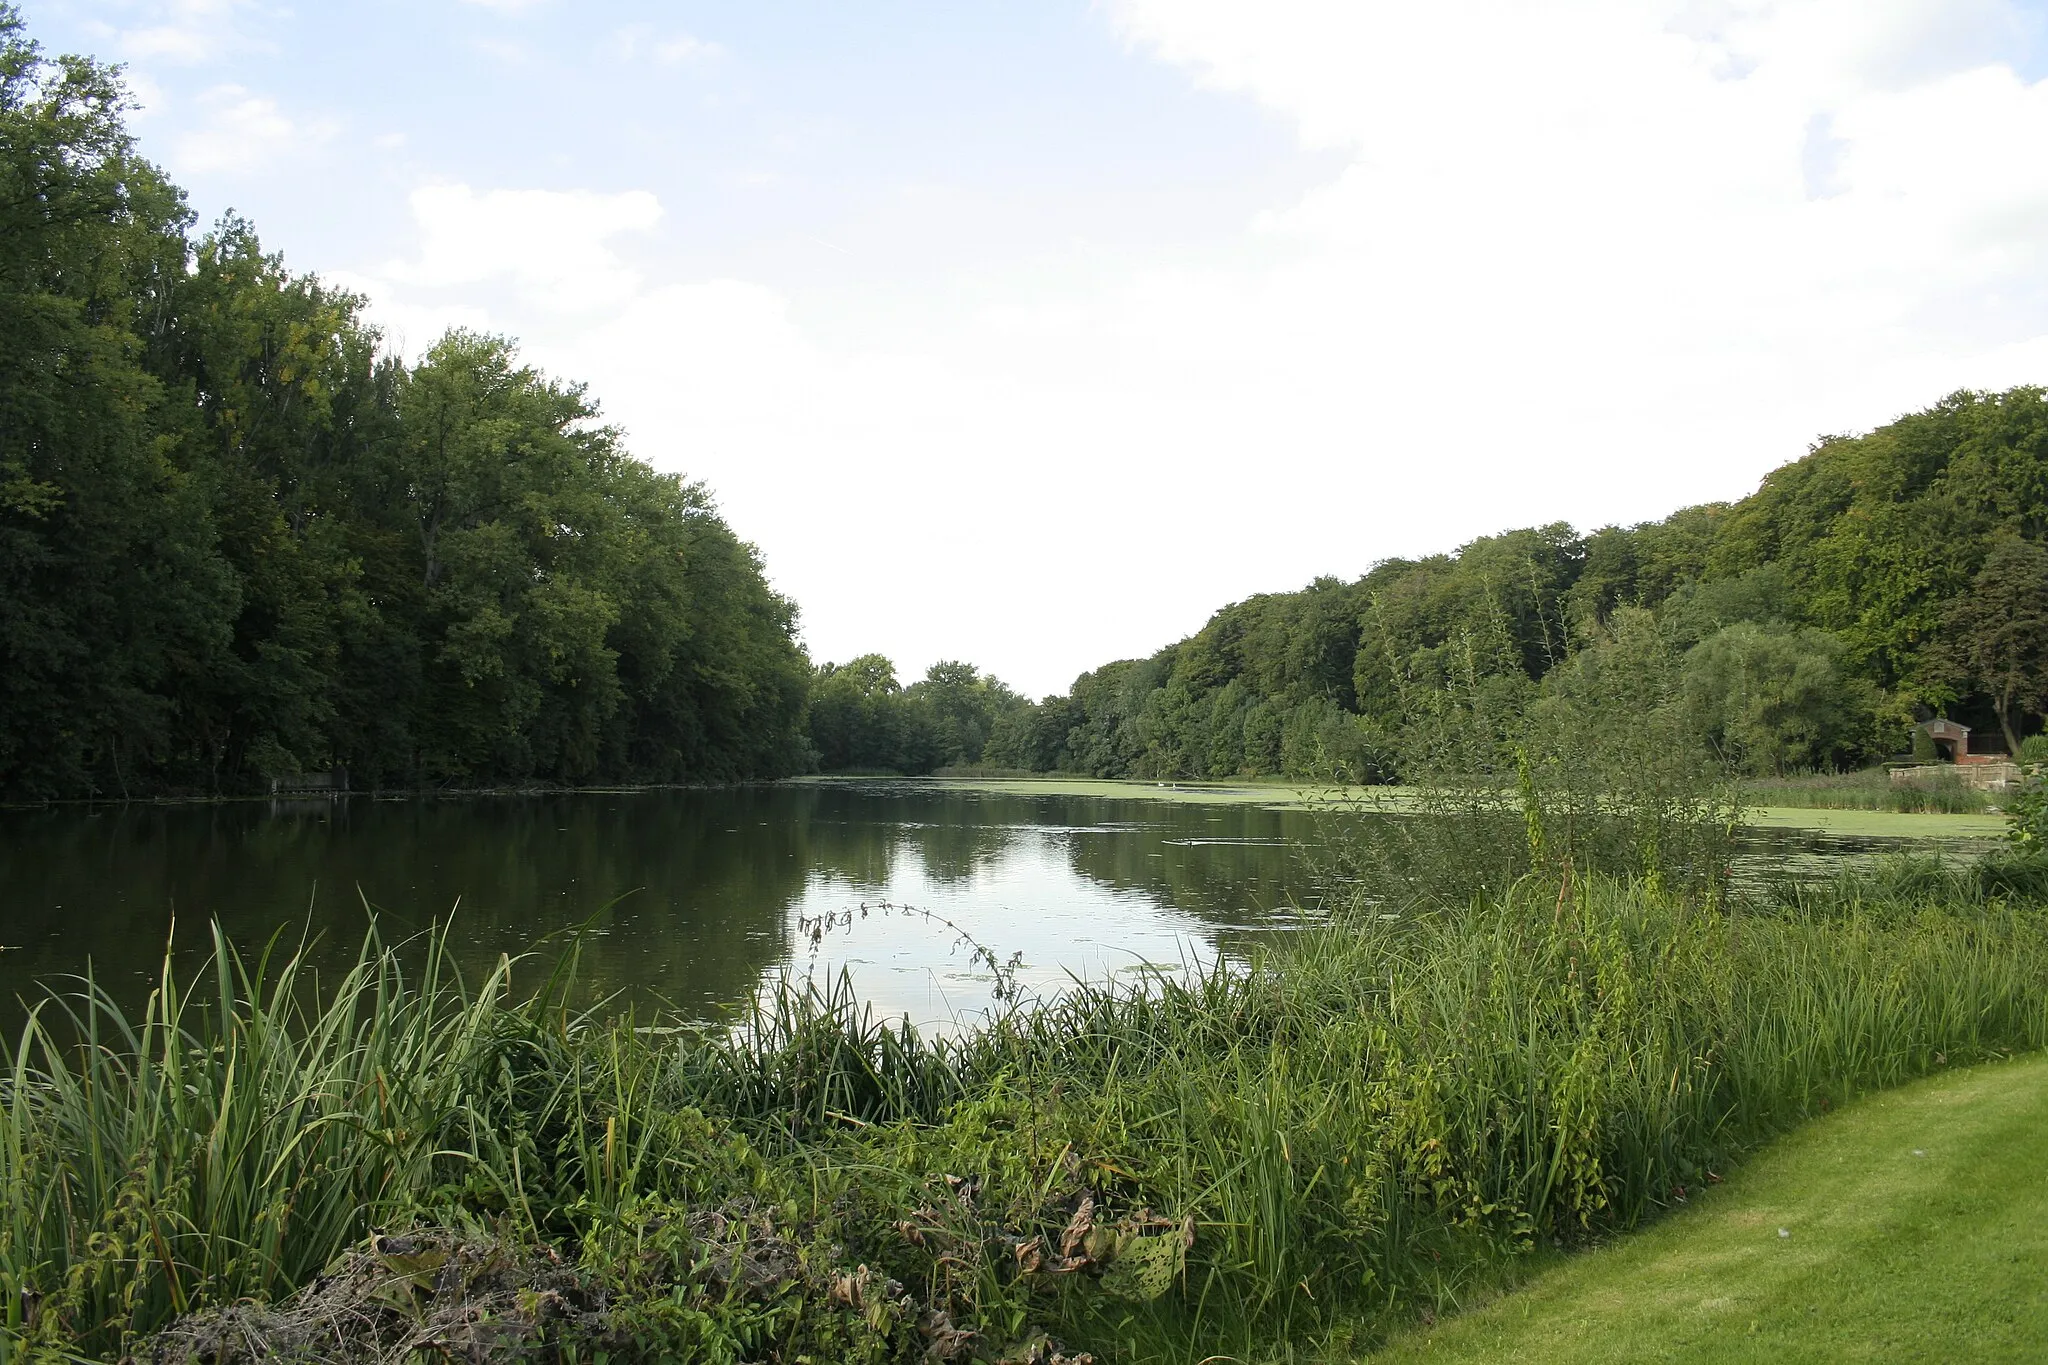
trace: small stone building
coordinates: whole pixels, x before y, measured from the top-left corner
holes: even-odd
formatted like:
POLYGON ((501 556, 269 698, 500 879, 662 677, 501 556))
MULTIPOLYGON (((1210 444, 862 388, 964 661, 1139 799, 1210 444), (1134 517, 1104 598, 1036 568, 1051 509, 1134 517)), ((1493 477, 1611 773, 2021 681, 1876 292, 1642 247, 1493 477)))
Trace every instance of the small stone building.
POLYGON ((1965 786, 1989 792, 2003 792, 2018 787, 2022 776, 2019 767, 2002 753, 1972 754, 1969 747, 1970 728, 1943 717, 1923 722, 1917 728, 1928 737, 1940 766, 1894 767, 1889 775, 1893 786, 1926 786, 1940 781, 1960 779, 1965 786))
MULTIPOLYGON (((1929 736, 1938 758, 1945 762, 1962 763, 1970 761, 1969 746, 1970 728, 1945 718, 1937 718, 1919 724, 1918 728, 1929 736)), ((1977 761, 1988 761, 1980 756, 1977 761)))

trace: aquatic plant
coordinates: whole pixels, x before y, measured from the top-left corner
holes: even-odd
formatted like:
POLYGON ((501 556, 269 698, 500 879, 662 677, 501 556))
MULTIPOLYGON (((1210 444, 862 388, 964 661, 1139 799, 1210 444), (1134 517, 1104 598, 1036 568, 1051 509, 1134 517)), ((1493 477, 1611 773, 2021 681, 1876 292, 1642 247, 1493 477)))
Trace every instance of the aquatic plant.
POLYGON ((1745 806, 1944 813, 1970 813, 1984 810, 1993 803, 1988 793, 1968 787, 1953 772, 1907 785, 1894 785, 1885 769, 1869 769, 1852 773, 1751 780, 1743 783, 1738 793, 1745 806))
POLYGON ((377 1332, 422 1331, 460 1311, 464 1290, 508 1313, 503 1348, 548 1358, 650 1358, 687 1347, 707 1358, 1050 1359, 1084 1348, 1110 1359, 1275 1358, 1278 1343, 1365 1339, 1406 1313, 1450 1307, 1535 1249, 1607 1235, 1682 1201, 1772 1134, 1862 1091, 1963 1061, 2048 1045, 2048 916, 2035 901, 1986 887, 1812 888, 1801 902, 1734 911, 1636 880, 1528 877, 1460 906, 1404 914, 1360 904, 1244 963, 1150 983, 1090 983, 945 1038, 872 1017, 844 983, 774 989, 734 1028, 567 1007, 574 965, 506 961, 477 981, 455 975, 437 936, 391 945, 372 935, 343 979, 322 984, 280 946, 247 957, 220 941, 200 992, 166 978, 136 1019, 89 981, 49 1000, 11 1048, 0 1106, 0 1355, 223 1352, 225 1314, 252 1333, 341 1311, 336 1284, 386 1285, 377 1332))

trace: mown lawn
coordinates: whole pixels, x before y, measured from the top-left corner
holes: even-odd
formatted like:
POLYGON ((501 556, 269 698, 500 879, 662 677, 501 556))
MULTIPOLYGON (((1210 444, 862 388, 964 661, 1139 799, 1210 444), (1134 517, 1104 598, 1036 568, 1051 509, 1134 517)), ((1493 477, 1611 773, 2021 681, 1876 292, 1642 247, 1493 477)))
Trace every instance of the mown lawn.
POLYGON ((1571 1260, 1489 1306, 1420 1330, 1370 1358, 1373 1364, 1480 1362, 2048 1361, 2048 1057, 2035 1056, 1950 1073, 1867 1098, 1776 1143, 1689 1209, 1646 1231, 1571 1260))

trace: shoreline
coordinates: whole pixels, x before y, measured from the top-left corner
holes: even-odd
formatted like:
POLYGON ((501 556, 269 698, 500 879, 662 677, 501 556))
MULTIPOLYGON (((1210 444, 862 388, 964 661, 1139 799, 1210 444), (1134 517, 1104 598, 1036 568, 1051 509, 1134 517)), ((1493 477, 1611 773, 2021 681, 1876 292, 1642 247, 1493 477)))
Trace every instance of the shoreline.
MULTIPOLYGON (((1256 805, 1275 810, 1312 810, 1337 802, 1381 803, 1396 811, 1411 787, 1328 787, 1290 780, 1215 782, 1183 780, 1170 782, 1061 776, 986 778, 964 777, 889 778, 812 775, 784 780, 777 785, 916 782, 956 790, 1005 795, 1034 795, 1166 801, 1189 804, 1256 805)), ((1753 806, 1745 808, 1744 829, 1796 830, 1855 837, 1911 839, 2003 839, 2007 828, 2003 815, 1987 812, 1963 814, 1875 811, 1849 808, 1753 806)))
MULTIPOLYGON (((1404 787, 1325 786, 1288 779, 1240 779, 1229 781, 1114 779, 1055 774, 1000 777, 809 774, 779 779, 751 779, 726 782, 572 786, 516 786, 351 792, 306 792, 56 800, 38 803, 0 803, 0 814, 139 806, 165 808, 238 805, 258 802, 308 804, 355 800, 381 801, 456 800, 646 794, 782 787, 901 784, 982 794, 1157 801, 1203 805, 1248 805, 1283 811, 1309 811, 1340 803, 1378 804, 1394 813, 1412 789, 1404 787)), ((1741 828, 1771 831, 1802 831, 1839 836, 1907 840, 1923 839, 1992 840, 2004 838, 2007 824, 2000 813, 1897 812, 1835 807, 1747 806, 1741 828)))

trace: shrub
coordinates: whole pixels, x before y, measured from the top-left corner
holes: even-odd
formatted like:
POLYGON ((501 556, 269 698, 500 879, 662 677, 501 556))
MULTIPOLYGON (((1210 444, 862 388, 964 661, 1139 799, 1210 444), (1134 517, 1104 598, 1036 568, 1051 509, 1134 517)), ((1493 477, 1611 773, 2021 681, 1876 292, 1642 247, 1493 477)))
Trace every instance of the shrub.
POLYGON ((269 970, 220 944, 204 1002, 170 980, 140 1020, 95 991, 28 1026, 0 1095, 0 1349, 179 1355, 229 1329, 271 1332, 282 1350, 350 1284, 372 1286, 386 1335, 462 1319, 465 1292, 503 1320, 473 1358, 748 1358, 1077 1360, 1055 1337, 1132 1361, 1255 1353, 1291 1335, 1339 1336, 1448 1299, 1534 1246, 1602 1236, 1656 1214, 1804 1115, 1939 1066, 2048 1044, 2048 916, 2002 883, 1823 888, 1766 913, 1722 914, 1650 883, 1580 876, 1568 884, 1533 876, 1449 910, 1399 915, 1363 900, 1247 962, 1149 985, 1084 985, 949 1039, 873 1022, 848 994, 776 994, 732 1030, 564 1012, 560 972, 523 998, 510 990, 511 963, 471 986, 454 979, 433 940, 407 953, 372 940, 347 980, 316 992, 293 961, 269 970))
POLYGON ((2008 840, 2022 854, 2048 853, 2048 774, 2033 772, 2026 777, 2021 788, 2007 800, 2008 840))

